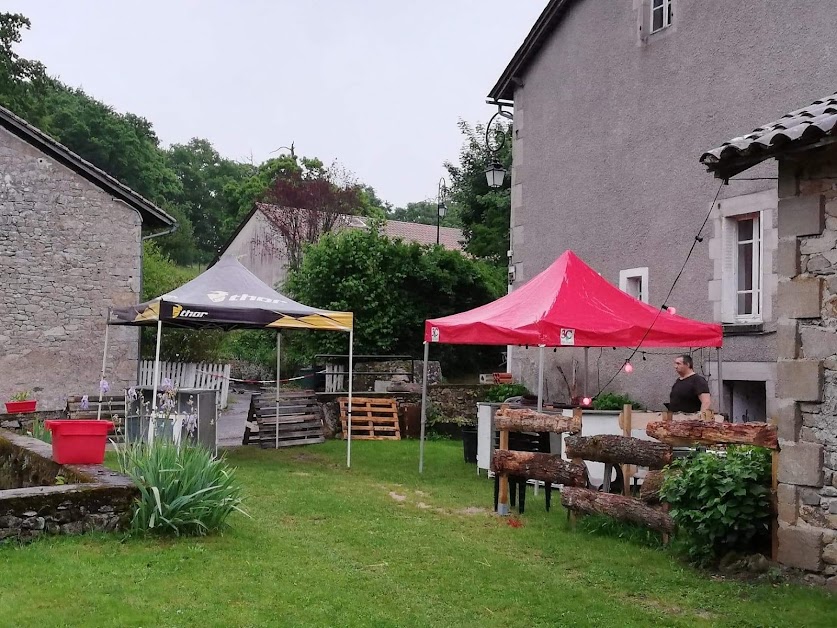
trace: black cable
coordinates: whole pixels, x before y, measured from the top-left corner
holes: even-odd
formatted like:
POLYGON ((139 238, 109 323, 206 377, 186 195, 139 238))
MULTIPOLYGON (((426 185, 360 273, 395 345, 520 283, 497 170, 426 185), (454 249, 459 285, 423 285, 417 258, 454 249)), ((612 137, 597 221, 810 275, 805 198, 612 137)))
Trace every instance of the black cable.
POLYGON ((692 242, 691 246, 680 270, 674 280, 664 300, 662 305, 657 312, 651 324, 645 332, 643 336, 628 358, 604 386, 600 387, 593 399, 597 398, 616 378, 623 369, 625 363, 629 362, 639 351, 643 343, 653 328, 662 312, 666 309, 668 300, 682 275, 691 256, 697 244, 703 241, 702 232, 710 217, 714 209, 715 204, 726 181, 722 181, 714 197, 707 214, 692 242))

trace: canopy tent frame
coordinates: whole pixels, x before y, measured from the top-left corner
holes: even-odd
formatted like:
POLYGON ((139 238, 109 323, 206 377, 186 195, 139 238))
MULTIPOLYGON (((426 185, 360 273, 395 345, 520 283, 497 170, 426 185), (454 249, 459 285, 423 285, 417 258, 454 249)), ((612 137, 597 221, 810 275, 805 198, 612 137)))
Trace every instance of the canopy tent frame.
POLYGON ((354 318, 352 313, 317 309, 294 301, 267 286, 234 258, 223 258, 196 278, 174 290, 142 304, 125 308, 109 309, 106 324, 101 379, 105 380, 110 325, 148 326, 157 325, 152 393, 152 410, 149 420, 149 444, 154 440, 154 422, 158 415, 157 398, 160 370, 160 357, 163 326, 193 329, 220 329, 226 331, 242 329, 275 329, 277 333, 276 396, 277 418, 280 397, 281 381, 281 329, 303 329, 347 332, 349 337, 347 467, 351 467, 351 427, 352 423, 354 318))
POLYGON ((543 409, 544 367, 545 348, 572 347, 584 348, 584 397, 589 398, 589 348, 611 346, 638 350, 642 347, 716 347, 718 356, 718 408, 723 412, 723 389, 721 351, 723 333, 720 325, 695 321, 671 314, 661 318, 664 308, 654 308, 610 284, 571 251, 567 251, 545 270, 518 289, 486 305, 458 314, 425 321, 424 356, 419 472, 423 472, 424 445, 427 401, 427 377, 430 343, 529 346, 538 346, 538 411, 543 409))

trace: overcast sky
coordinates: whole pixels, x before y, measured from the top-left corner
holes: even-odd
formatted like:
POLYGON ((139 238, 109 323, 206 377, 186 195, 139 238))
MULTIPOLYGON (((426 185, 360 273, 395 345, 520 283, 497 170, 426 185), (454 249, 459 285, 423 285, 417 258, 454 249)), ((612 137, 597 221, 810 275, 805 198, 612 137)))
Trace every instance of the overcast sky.
POLYGON ((21 56, 42 61, 51 74, 117 108, 149 118, 164 144, 188 141, 192 137, 207 137, 226 158, 264 160, 273 151, 294 141, 297 154, 338 161, 395 206, 435 196, 445 160, 456 160, 462 143, 456 120, 485 121, 494 112, 484 99, 548 0, 306 0, 154 0, 109 2, 90 0, 5 0, 3 10, 24 13, 33 23, 18 49, 21 56))

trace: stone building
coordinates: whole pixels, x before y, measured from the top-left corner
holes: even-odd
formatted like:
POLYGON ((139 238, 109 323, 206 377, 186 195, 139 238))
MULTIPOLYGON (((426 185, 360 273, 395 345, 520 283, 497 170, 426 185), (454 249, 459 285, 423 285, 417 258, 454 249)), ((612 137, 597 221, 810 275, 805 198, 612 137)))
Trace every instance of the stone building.
POLYGON ((777 406, 781 452, 779 458, 779 561, 815 573, 810 578, 837 592, 837 93, 791 113, 744 136, 734 138, 701 156, 701 161, 720 179, 729 179, 769 159, 778 161, 778 239, 776 270, 779 281, 775 314, 778 325, 777 406))
MULTIPOLYGON (((250 213, 244 218, 235 231, 221 248, 213 263, 222 257, 234 257, 262 281, 270 286, 280 290, 288 274, 288 264, 287 247, 281 234, 281 224, 288 225, 287 213, 303 216, 305 210, 289 209, 266 203, 255 203, 250 213)), ((382 231, 387 237, 426 245, 435 244, 437 235, 437 226, 388 220, 383 222, 382 231)), ((461 228, 439 227, 438 232, 440 245, 449 250, 461 251, 464 238, 461 228)), ((369 219, 361 216, 343 215, 334 222, 333 230, 348 229, 369 229, 369 219)), ((303 226, 308 218, 302 217, 294 222, 303 226)))
MULTIPOLYGON (((165 212, 4 108, 0 108, 0 403, 21 389, 33 391, 40 410, 62 410, 69 394, 90 394, 98 390, 108 307, 138 303, 141 286, 142 237, 172 230, 176 222, 165 212)), ((113 390, 136 381, 139 336, 136 328, 111 328, 108 371, 113 390)))
MULTIPOLYGON (((833 89, 837 8, 833 3, 802 0, 762 0, 755 2, 712 0, 551 0, 488 95, 513 115, 512 211, 510 264, 511 290, 534 276, 570 248, 608 280, 654 306, 673 305, 682 316, 724 324, 723 389, 719 392, 715 351, 693 351, 699 371, 709 376, 716 405, 722 392, 724 411, 736 421, 763 420, 778 408, 776 361, 778 277, 773 269, 778 246, 776 162, 765 162, 721 187, 717 204, 712 201, 720 185, 704 174, 694 156, 758 121, 772 119, 833 89), (695 248, 669 299, 667 295, 693 244, 695 248), (712 211, 696 245, 694 239, 711 207, 712 211), (810 50, 818 51, 819 63, 810 63, 810 50)), ((654 409, 661 409, 674 380, 673 355, 649 355, 636 355, 633 374, 620 374, 607 391, 628 393, 654 409)), ((590 350, 593 394, 620 370, 631 349, 590 350)), ((567 373, 571 353, 583 360, 580 348, 548 352, 547 387, 551 399, 567 398, 557 364, 567 373)), ((512 372, 533 388, 536 382, 537 350, 512 347, 512 372)))

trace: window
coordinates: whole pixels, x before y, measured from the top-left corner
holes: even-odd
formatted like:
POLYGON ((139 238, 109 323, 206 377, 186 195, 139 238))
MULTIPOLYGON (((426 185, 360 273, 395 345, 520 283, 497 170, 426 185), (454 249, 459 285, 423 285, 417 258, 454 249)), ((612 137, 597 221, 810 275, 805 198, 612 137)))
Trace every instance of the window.
POLYGON ((735 218, 735 274, 734 283, 736 291, 735 308, 735 317, 738 322, 761 320, 761 280, 762 272, 761 255, 761 231, 760 218, 758 214, 745 216, 739 216, 735 218))
POLYGON ((673 16, 673 0, 652 0, 651 11, 651 33, 657 32, 671 25, 673 16))
POLYGON ((648 283, 648 267, 624 270, 620 271, 619 278, 619 288, 623 291, 646 303, 649 303, 648 283))

